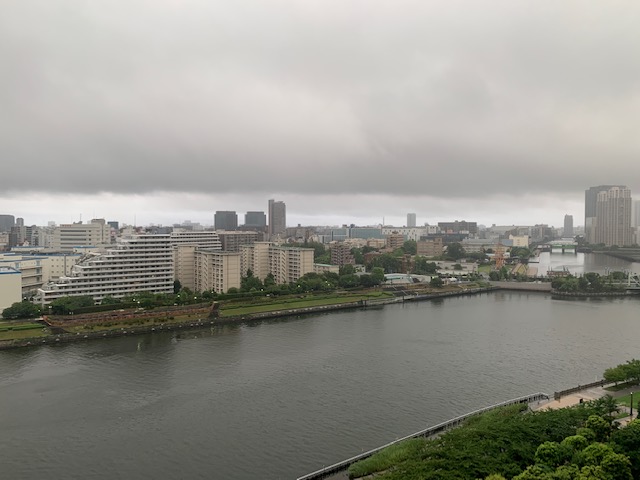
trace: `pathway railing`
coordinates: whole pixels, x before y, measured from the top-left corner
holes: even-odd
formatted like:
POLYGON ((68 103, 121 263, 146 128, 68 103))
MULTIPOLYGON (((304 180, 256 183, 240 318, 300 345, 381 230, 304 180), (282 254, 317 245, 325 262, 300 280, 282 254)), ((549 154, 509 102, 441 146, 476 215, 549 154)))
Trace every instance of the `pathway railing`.
POLYGON ((381 446, 321 469, 298 478, 297 480, 318 480, 347 469, 351 465, 375 454, 386 448, 406 440, 421 437, 429 437, 443 432, 460 425, 470 417, 481 414, 500 407, 517 404, 527 404, 544 400, 549 400, 549 396, 545 393, 539 392, 534 394, 517 398, 479 409, 427 428, 393 441, 381 446))

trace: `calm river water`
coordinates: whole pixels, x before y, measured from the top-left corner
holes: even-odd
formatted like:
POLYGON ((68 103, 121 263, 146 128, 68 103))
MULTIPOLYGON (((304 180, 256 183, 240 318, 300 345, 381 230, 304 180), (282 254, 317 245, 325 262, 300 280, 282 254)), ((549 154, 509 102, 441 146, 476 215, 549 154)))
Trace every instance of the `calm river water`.
POLYGON ((438 422, 496 402, 540 391, 548 392, 596 380, 606 368, 638 356, 640 299, 556 300, 545 294, 499 292, 427 302, 388 306, 377 310, 355 311, 185 333, 181 335, 158 334, 58 346, 0 352, 0 450, 3 454, 2 477, 14 479, 56 478, 77 479, 291 479, 438 422))

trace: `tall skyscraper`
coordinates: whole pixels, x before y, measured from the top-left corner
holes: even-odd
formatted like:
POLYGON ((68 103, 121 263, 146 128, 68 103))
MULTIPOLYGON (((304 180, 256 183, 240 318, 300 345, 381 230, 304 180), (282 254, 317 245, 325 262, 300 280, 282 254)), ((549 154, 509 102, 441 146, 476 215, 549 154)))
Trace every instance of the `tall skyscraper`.
POLYGON ((284 234, 286 231, 286 206, 284 202, 271 199, 268 202, 268 229, 269 237, 271 238, 275 236, 284 234))
POLYGON ((572 237, 574 236, 573 223, 573 216, 571 215, 565 215, 564 220, 564 225, 563 236, 566 237, 572 237))
POLYGON ((633 207, 632 216, 632 227, 640 227, 640 200, 637 200, 632 202, 633 207))
POLYGON ((630 189, 625 186, 614 186, 606 190, 598 192, 596 200, 596 213, 594 230, 595 232, 593 243, 599 244, 624 246, 633 244, 633 234, 631 226, 631 212, 632 202, 630 189))
POLYGON ((591 187, 585 191, 585 222, 584 226, 585 232, 585 239, 589 244, 600 243, 596 241, 596 228, 597 206, 597 198, 599 193, 607 191, 612 188, 616 187, 621 188, 627 188, 621 185, 601 185, 597 186, 591 187))
POLYGON ((214 217, 214 226, 215 230, 226 230, 231 231, 237 229, 238 225, 237 215, 235 211, 216 211, 214 217))
POLYGON ((416 227, 416 214, 414 213, 408 213, 407 216, 407 227, 416 227))

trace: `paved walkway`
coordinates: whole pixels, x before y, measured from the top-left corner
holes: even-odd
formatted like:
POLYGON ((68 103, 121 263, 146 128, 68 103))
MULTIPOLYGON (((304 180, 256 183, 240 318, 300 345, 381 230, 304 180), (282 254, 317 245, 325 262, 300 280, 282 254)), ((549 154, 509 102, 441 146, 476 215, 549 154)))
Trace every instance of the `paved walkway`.
MULTIPOLYGON (((613 392, 605 390, 603 387, 595 387, 587 389, 562 397, 558 400, 552 399, 532 407, 533 411, 549 409, 556 409, 574 406, 578 404, 582 401, 584 402, 597 399, 610 394, 614 399, 628 395, 632 392, 638 393, 640 399, 640 386, 635 386, 613 392)), ((628 416, 616 420, 623 426, 630 422, 632 418, 628 416)), ((628 413, 630 409, 628 407, 620 407, 621 412, 626 408, 628 413)), ((634 419, 637 413, 634 412, 634 419)))

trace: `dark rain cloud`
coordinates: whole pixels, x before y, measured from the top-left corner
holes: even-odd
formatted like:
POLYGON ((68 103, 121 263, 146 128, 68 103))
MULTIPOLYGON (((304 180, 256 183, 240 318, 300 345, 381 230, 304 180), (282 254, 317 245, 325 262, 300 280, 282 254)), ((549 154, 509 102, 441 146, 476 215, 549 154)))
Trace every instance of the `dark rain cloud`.
POLYGON ((217 193, 273 192, 295 195, 372 194, 464 198, 499 194, 514 195, 580 192, 590 185, 605 183, 637 183, 634 174, 640 149, 640 28, 640 6, 633 3, 591 2, 429 1, 150 1, 136 0, 101 2, 20 0, 4 3, 0 17, 0 148, 3 173, 0 195, 22 191, 143 193, 157 191, 217 193))

